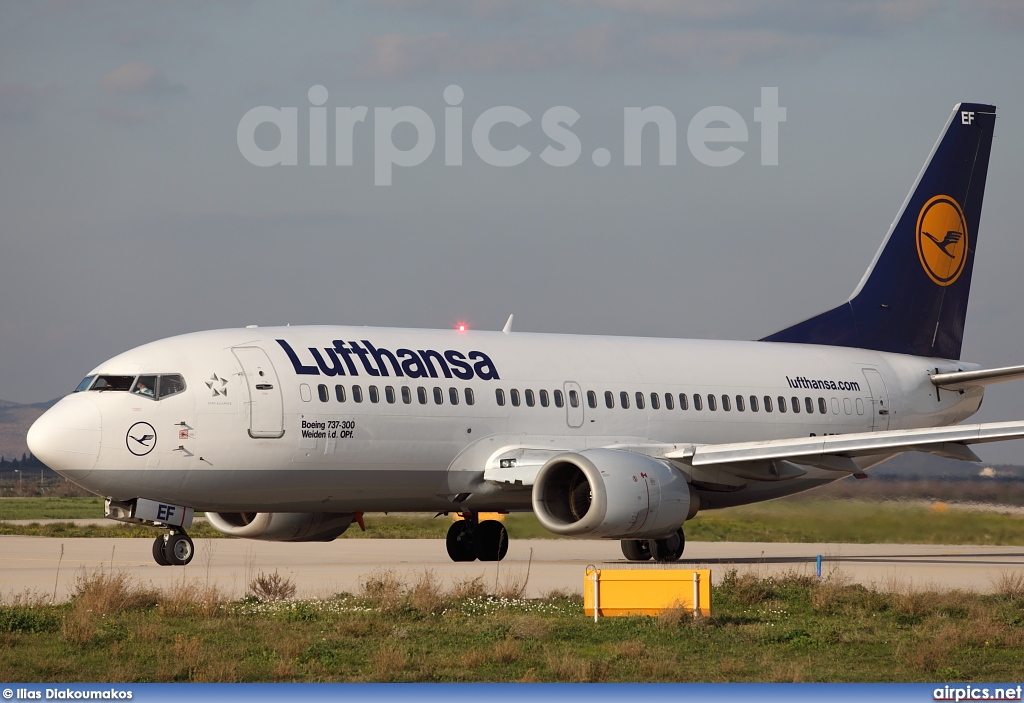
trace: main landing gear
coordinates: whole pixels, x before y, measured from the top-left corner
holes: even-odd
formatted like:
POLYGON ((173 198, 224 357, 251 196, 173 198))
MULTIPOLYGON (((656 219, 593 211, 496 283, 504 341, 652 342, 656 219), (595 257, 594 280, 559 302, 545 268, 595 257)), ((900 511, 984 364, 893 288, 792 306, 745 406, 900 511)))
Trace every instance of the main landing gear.
POLYGON ((503 524, 495 520, 479 521, 478 513, 468 512, 462 514, 463 519, 453 523, 447 533, 446 544, 449 557, 456 562, 469 562, 478 559, 482 561, 501 561, 506 555, 508 548, 508 534, 503 524))
POLYGON ((195 548, 192 540, 183 530, 173 529, 169 534, 157 536, 153 544, 152 552, 155 562, 162 566, 183 566, 188 564, 194 556, 195 548))
POLYGON ((621 548, 624 555, 629 561, 644 561, 652 559, 657 562, 666 563, 678 561, 681 557, 685 547, 685 538, 681 526, 677 532, 667 538, 654 540, 621 540, 621 548))

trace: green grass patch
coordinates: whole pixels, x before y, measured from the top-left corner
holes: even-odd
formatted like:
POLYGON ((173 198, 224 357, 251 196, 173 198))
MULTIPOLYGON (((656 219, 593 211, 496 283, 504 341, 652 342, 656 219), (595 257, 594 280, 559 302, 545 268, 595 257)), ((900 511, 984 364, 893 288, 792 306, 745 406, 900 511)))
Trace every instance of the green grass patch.
POLYGON ((685 525, 687 539, 698 541, 893 543, 1002 545, 1024 545, 1024 518, 991 511, 959 509, 954 506, 939 510, 916 503, 813 499, 796 501, 776 501, 701 513, 685 525))
POLYGON ((0 520, 73 519, 98 519, 104 516, 104 502, 101 497, 66 497, 32 498, 8 497, 0 498, 0 520))
POLYGON ((362 592, 309 601, 228 601, 215 590, 184 580, 165 593, 135 583, 122 574, 99 572, 81 578, 73 600, 60 606, 22 601, 0 605, 0 680, 33 682, 270 681, 549 681, 553 682, 794 681, 1001 681, 1018 679, 1024 652, 1024 582, 1008 578, 998 594, 984 595, 960 591, 882 591, 846 583, 839 574, 822 581, 801 574, 770 578, 730 573, 713 590, 713 617, 694 619, 682 611, 669 611, 658 617, 586 618, 579 597, 558 595, 532 601, 519 598, 515 589, 489 594, 480 580, 444 584, 428 571, 414 583, 403 583, 390 571, 367 575, 362 592))

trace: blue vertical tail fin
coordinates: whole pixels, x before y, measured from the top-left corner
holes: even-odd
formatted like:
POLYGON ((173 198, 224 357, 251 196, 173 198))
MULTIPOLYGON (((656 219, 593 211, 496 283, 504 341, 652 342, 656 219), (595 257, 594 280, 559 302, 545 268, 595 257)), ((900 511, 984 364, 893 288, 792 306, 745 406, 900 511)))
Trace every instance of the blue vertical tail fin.
POLYGON ((762 341, 833 345, 948 359, 960 356, 995 118, 995 106, 965 103, 956 106, 879 250, 852 297, 844 304, 764 338, 762 341))

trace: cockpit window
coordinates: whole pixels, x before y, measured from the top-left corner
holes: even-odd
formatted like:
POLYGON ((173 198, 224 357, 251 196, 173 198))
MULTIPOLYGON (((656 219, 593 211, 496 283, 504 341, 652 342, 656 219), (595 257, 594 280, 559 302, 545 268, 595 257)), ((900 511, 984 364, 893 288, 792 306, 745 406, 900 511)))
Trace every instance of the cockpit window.
POLYGON ((127 391, 132 387, 135 380, 135 376, 105 375, 99 375, 90 389, 96 391, 127 391))
POLYGON ((86 376, 81 382, 74 391, 75 393, 84 391, 89 389, 90 386, 94 380, 96 376, 86 376))
POLYGON ((181 374, 150 374, 139 376, 103 375, 86 377, 79 385, 75 392, 80 392, 85 390, 102 391, 129 391, 133 394, 154 399, 160 399, 180 393, 187 387, 181 374))
POLYGON ((132 390, 132 393, 151 398, 155 397, 157 385, 157 376, 153 375, 143 375, 138 378, 132 390))
POLYGON ((178 374, 165 374, 160 376, 159 380, 158 393, 157 398, 160 399, 179 393, 185 390, 185 383, 183 377, 178 374))

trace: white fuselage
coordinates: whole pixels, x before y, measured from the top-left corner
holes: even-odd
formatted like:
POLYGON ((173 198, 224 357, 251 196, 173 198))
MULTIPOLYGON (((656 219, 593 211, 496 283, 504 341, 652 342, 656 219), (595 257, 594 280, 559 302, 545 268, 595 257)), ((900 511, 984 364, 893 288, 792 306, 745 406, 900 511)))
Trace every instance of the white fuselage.
MULTIPOLYGON (((92 491, 119 500, 150 498, 212 511, 309 512, 492 510, 529 510, 530 491, 498 490, 482 480, 485 460, 503 447, 526 446, 570 451, 621 444, 709 444, 951 425, 976 412, 983 391, 938 392, 928 375, 971 368, 968 364, 855 349, 812 345, 488 332, 317 326, 233 329, 187 334, 138 347, 99 365, 90 375, 181 374, 186 390, 158 400, 126 391, 83 391, 66 396, 51 410, 45 463, 92 491), (140 444, 141 428, 149 427, 154 437, 140 444)), ((802 490, 837 479, 836 473, 810 468, 805 478, 779 483, 742 482, 733 476, 679 465, 700 491, 702 508, 748 503, 802 490), (744 491, 703 491, 701 487, 729 487, 742 483, 744 491)))

